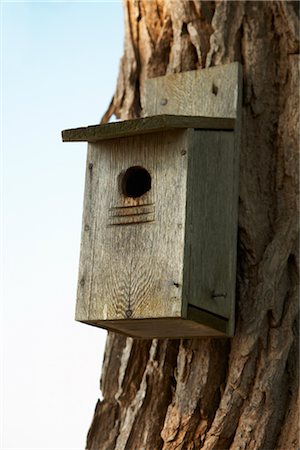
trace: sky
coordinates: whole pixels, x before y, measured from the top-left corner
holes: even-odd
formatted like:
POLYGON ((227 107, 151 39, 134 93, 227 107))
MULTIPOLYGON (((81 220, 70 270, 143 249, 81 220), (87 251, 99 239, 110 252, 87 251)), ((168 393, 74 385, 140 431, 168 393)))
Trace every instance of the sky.
POLYGON ((2 35, 1 40, 1 242, 1 275, 3 279, 1 297, 1 450, 67 450, 84 449, 86 437, 100 393, 99 382, 106 335, 106 331, 74 321, 86 152, 86 143, 61 143, 61 129, 97 124, 109 103, 114 92, 123 45, 123 12, 121 2, 14 2, 1 0, 2 35))

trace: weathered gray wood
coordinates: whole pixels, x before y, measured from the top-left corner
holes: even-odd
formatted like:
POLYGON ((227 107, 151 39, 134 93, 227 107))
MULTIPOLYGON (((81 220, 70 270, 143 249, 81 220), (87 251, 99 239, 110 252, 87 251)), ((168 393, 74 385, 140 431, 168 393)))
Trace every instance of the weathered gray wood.
POLYGON ((235 261, 237 208, 233 195, 236 176, 234 169, 234 135, 232 131, 199 131, 191 129, 153 133, 145 139, 144 135, 89 144, 87 167, 81 254, 76 319, 139 337, 169 337, 206 336, 232 334, 234 318, 235 261), (135 199, 124 196, 119 190, 119 176, 132 166, 143 166, 151 174, 152 188, 142 196, 135 199), (139 319, 152 319, 152 327, 146 327, 139 319), (175 326, 171 319, 180 318, 184 319, 175 326), (211 297, 224 292, 226 297, 211 297))
POLYGON ((180 317, 183 264, 187 168, 187 145, 188 129, 151 134, 145 139, 145 135, 104 141, 96 144, 89 144, 89 159, 87 165, 92 174, 88 170, 85 196, 83 232, 76 320, 112 320, 134 318, 180 317), (152 189, 140 198, 135 199, 124 196, 118 188, 118 176, 130 166, 141 166, 147 169, 152 178, 152 189), (120 226, 112 226, 112 211, 116 211, 115 219, 126 219, 127 223, 120 226), (151 221, 143 223, 143 209, 151 216, 151 221), (123 208, 129 211, 129 215, 119 215, 123 208), (142 218, 141 223, 134 223, 139 214, 142 218), (96 194, 97 201, 93 200, 96 194))
POLYGON ((189 151, 186 219, 184 296, 186 299, 185 303, 227 319, 228 319, 227 331, 231 334, 234 328, 234 314, 236 267, 237 215, 237 198, 235 194, 238 177, 238 169, 235 164, 234 132, 230 131, 209 131, 201 130, 190 134, 189 151))
MULTIPOLYGON (((76 314, 77 320, 137 337, 167 337, 216 336, 232 335, 234 331, 234 313, 236 261, 239 131, 240 120, 199 117, 161 115, 137 120, 63 131, 64 141, 89 140, 82 232, 82 241, 76 314), (144 167, 151 174, 151 188, 139 198, 128 197, 122 192, 120 182, 126 170, 134 166, 144 167)), ((239 109, 238 85, 241 81, 238 64, 229 66, 228 77, 232 75, 237 91, 233 91, 230 82, 225 78, 233 98, 225 114, 239 109)), ((182 90, 178 110, 182 115, 191 111, 187 105, 190 90, 182 90)), ((159 79, 149 87, 148 95, 154 98, 153 89, 164 89, 159 79)), ((195 96, 192 110, 198 114, 202 112, 203 106, 195 96)), ((180 76, 176 84, 173 79, 172 84, 177 96, 182 88, 180 76)), ((218 96, 217 77, 213 78, 214 96, 218 96)), ((189 74, 197 85, 202 74, 189 74)), ((217 111, 220 107, 216 101, 208 112, 217 111)))
POLYGON ((233 118, 219 117, 212 118, 210 117, 195 117, 175 115, 161 115, 144 118, 91 126, 66 130, 62 131, 62 138, 64 142, 71 141, 79 141, 96 142, 102 140, 110 139, 156 132, 168 129, 187 128, 210 129, 233 129, 235 121, 233 118))
POLYGON ((76 308, 76 319, 79 320, 87 318, 89 309, 89 298, 92 286, 92 271, 90 270, 93 265, 95 247, 97 220, 97 211, 99 199, 99 179, 97 175, 101 169, 100 165, 100 161, 96 154, 92 148, 88 148, 87 157, 85 179, 85 187, 83 211, 82 222, 81 243, 79 269, 76 308))
POLYGON ((145 87, 145 98, 143 108, 144 116, 151 116, 157 114, 174 114, 196 116, 233 118, 234 119, 238 117, 241 74, 241 67, 239 63, 232 63, 202 70, 182 72, 146 80, 145 87))

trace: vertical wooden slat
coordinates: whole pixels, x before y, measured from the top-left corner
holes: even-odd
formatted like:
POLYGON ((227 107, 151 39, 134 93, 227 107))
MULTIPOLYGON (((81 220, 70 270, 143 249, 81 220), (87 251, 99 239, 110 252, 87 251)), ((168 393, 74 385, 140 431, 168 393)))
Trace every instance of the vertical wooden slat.
POLYGON ((234 195, 238 176, 237 169, 234 164, 235 153, 233 132, 221 131, 196 131, 192 134, 189 149, 189 162, 187 196, 187 215, 185 251, 185 262, 187 274, 185 284, 187 303, 195 307, 227 319, 232 323, 234 316, 236 265, 237 219, 237 200, 234 195))

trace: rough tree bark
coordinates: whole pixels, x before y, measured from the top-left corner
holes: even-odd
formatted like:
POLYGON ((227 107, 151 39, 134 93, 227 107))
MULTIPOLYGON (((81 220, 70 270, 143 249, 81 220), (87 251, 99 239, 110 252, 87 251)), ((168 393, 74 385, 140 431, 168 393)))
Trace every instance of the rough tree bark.
POLYGON ((108 335, 101 384, 104 400, 98 402, 87 440, 88 450, 109 449, 149 450, 198 449, 212 450, 239 449, 291 450, 298 448, 297 413, 298 347, 297 307, 298 281, 298 140, 298 61, 298 3, 275 1, 262 2, 244 1, 125 0, 125 49, 115 95, 103 121, 107 121, 112 114, 125 119, 142 115, 144 82, 145 78, 239 61, 243 66, 244 76, 241 149, 237 295, 237 324, 235 337, 231 340, 212 339, 139 341, 113 334, 108 335))

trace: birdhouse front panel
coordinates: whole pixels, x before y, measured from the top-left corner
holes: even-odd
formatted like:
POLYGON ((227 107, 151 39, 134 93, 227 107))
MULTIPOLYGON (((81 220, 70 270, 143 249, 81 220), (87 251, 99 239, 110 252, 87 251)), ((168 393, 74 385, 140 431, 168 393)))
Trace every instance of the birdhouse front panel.
POLYGON ((189 130, 181 129, 112 139, 89 144, 87 164, 80 264, 76 315, 76 319, 82 321, 104 321, 172 317, 182 317, 182 295, 186 208, 187 180, 188 142, 189 130))

